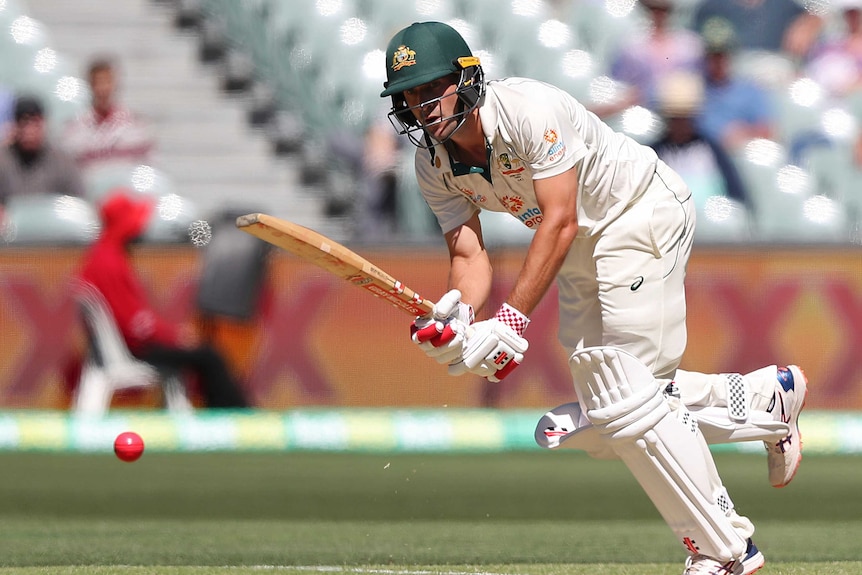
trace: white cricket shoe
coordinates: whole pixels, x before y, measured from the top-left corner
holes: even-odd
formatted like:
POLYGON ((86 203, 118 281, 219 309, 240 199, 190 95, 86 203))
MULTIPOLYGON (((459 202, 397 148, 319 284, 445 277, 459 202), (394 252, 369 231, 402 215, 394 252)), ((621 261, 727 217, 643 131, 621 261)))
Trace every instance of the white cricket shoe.
POLYGON ((741 559, 723 563, 707 556, 698 554, 692 555, 687 558, 686 565, 683 575, 748 575, 756 572, 764 565, 765 561, 764 557, 749 537, 745 556, 741 559))
POLYGON ((772 409, 776 418, 790 426, 788 435, 775 443, 764 442, 767 452, 767 458, 769 480, 773 487, 780 488, 786 486, 794 477, 802 460, 802 441, 798 423, 798 418, 805 403, 807 392, 807 380, 802 370, 798 366, 778 367, 776 392, 772 409))

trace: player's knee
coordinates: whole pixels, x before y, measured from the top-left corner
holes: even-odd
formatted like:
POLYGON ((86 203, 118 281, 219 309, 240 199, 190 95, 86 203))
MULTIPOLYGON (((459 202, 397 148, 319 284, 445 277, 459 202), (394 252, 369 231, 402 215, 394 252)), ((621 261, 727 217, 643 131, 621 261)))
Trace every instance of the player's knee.
POLYGON ((632 354, 614 347, 603 346, 582 349, 572 354, 569 363, 573 378, 573 382, 587 417, 593 425, 598 426, 602 435, 612 435, 616 439, 641 435, 656 424, 669 411, 660 385, 646 366, 632 354))

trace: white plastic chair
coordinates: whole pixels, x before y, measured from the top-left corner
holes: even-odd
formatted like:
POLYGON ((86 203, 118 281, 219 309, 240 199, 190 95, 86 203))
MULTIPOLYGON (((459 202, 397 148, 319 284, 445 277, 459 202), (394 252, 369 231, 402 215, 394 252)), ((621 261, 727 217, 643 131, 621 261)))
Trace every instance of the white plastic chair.
POLYGON ((89 344, 88 354, 83 365, 78 387, 74 396, 72 405, 74 413, 92 416, 102 416, 110 407, 113 395, 117 390, 161 385, 166 407, 171 411, 184 412, 192 410, 192 406, 186 394, 185 386, 177 374, 162 374, 152 365, 134 357, 129 350, 119 330, 114 317, 103 296, 95 287, 83 282, 77 282, 74 291, 86 328, 89 344))

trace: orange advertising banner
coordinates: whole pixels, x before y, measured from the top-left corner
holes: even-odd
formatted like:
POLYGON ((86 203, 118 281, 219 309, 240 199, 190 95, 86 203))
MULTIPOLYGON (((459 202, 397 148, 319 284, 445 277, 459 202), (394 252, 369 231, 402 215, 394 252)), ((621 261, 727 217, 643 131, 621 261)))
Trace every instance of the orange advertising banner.
MULTIPOLYGON (((556 292, 553 288, 533 315, 529 332, 530 348, 525 363, 501 384, 491 384, 473 376, 449 377, 444 367, 428 360, 408 340, 410 316, 362 290, 283 252, 274 252, 268 262, 255 316, 251 319, 203 318, 196 307, 203 253, 191 247, 136 247, 134 260, 160 312, 174 321, 192 323, 223 352, 257 408, 284 409, 302 406, 344 406, 549 408, 575 399, 564 352, 556 340, 557 322, 556 292)), ((707 372, 749 371, 773 363, 798 363, 810 378, 809 408, 862 410, 862 252, 858 249, 717 250, 696 248, 688 269, 689 344, 682 368, 707 372)), ((0 408, 66 408, 86 344, 83 327, 69 287, 83 252, 76 249, 0 249, 0 408)), ((361 251, 362 255, 428 299, 437 299, 445 290, 449 261, 439 248, 392 251, 380 249, 361 251)), ((513 284, 525 252, 521 250, 494 251, 495 282, 488 308, 495 310, 513 284)), ((160 398, 152 392, 119 394, 116 402, 157 406, 160 398)))

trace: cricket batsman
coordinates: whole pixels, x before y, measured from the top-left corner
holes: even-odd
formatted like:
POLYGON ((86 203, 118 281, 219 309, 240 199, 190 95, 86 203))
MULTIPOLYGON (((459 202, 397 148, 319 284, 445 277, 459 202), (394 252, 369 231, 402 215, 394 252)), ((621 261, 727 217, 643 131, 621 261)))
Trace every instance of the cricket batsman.
POLYGON ((549 84, 521 77, 485 82, 481 65, 457 30, 440 22, 421 22, 402 29, 390 40, 386 53, 387 80, 380 96, 392 98, 391 122, 416 146, 415 171, 423 195, 438 221, 450 252, 449 290, 435 305, 433 317, 418 318, 411 327, 412 339, 429 357, 448 365, 450 374, 474 373, 498 382, 525 360, 529 317, 555 280, 559 290, 560 340, 571 355, 569 361, 577 401, 555 408, 540 419, 535 438, 543 447, 571 446, 596 456, 620 459, 632 473, 688 553, 683 575, 745 575, 761 569, 765 560, 752 541, 753 522, 738 513, 717 472, 707 443, 760 440, 766 445, 770 482, 780 488, 792 480, 801 459, 801 440, 797 421, 807 393, 807 382, 799 367, 766 367, 748 374, 699 374, 678 369, 686 344, 685 274, 695 227, 694 203, 685 182, 648 148, 611 129, 569 94, 549 84), (492 272, 478 216, 481 209, 508 213, 535 231, 512 291, 492 318, 474 323, 474 310, 480 310, 490 295, 492 272))

